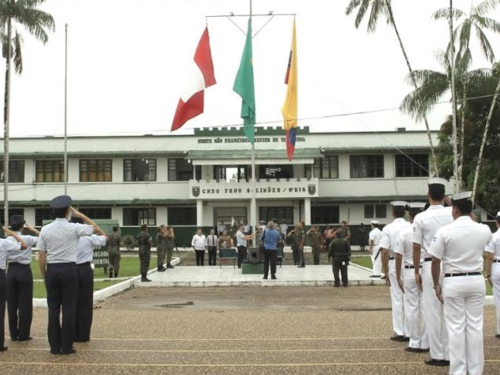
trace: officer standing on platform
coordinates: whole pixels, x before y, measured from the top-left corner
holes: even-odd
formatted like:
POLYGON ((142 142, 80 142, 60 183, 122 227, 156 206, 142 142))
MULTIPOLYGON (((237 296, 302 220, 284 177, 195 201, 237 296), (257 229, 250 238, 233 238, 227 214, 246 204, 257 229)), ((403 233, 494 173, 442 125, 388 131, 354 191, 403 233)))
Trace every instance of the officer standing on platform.
POLYGON ((110 265, 109 272, 109 278, 115 277, 116 278, 118 277, 120 268, 121 252, 120 248, 122 239, 118 231, 120 227, 116 226, 112 228, 112 232, 108 236, 108 245, 109 267, 110 265))
MULTIPOLYGON (((95 231, 98 235, 94 234, 90 236, 80 237, 77 250, 77 259, 76 266, 78 277, 78 294, 75 327, 75 342, 88 342, 90 339, 90 335, 93 317, 93 302, 94 280, 94 273, 91 265, 93 261, 93 253, 95 248, 105 247, 107 240, 107 235, 97 226, 95 226, 95 231)), ((71 223, 84 224, 83 220, 72 216, 71 223)))
POLYGON ((42 228, 37 246, 39 251, 39 263, 41 276, 44 278, 47 291, 48 317, 48 339, 51 353, 55 355, 77 353, 73 346, 74 340, 78 282, 78 276, 76 267, 78 242, 80 237, 93 235, 95 223, 83 214, 75 210, 71 205, 72 201, 70 197, 62 195, 55 198, 49 203, 54 212, 56 220, 42 228), (81 218, 86 224, 73 224, 66 219, 70 214, 74 217, 81 218), (62 310, 62 326, 60 319, 62 310))
MULTIPOLYGON (((395 259, 397 279, 398 284, 403 293, 404 309, 405 314, 404 318, 408 328, 409 345, 405 350, 409 352, 417 353, 428 352, 429 348, 424 317, 422 297, 421 293, 415 279, 413 260, 413 243, 412 238, 413 232, 413 228, 411 227, 400 232, 395 249, 395 259)), ((412 225, 415 216, 424 210, 425 203, 415 202, 408 204, 407 209, 409 213, 410 222, 412 225)))
POLYGON ((444 315, 449 337, 450 374, 464 374, 479 375, 484 373, 483 323, 484 304, 486 291, 484 279, 481 273, 483 266, 483 251, 492 238, 491 230, 485 225, 474 222, 471 217, 473 205, 471 198, 473 192, 466 192, 453 195, 452 210, 454 222, 438 229, 428 254, 432 256, 432 275, 436 297, 444 307, 444 315), (444 278, 441 283, 441 262, 444 274, 444 278))
POLYGON ((315 265, 319 265, 320 263, 320 253, 321 247, 323 244, 323 237, 319 230, 319 226, 313 226, 305 235, 310 236, 311 240, 311 245, 313 257, 313 260, 315 265))
POLYGON ((490 285, 493 289, 494 300, 496 305, 497 321, 497 329, 496 338, 500 338, 500 212, 498 212, 496 217, 496 221, 497 231, 493 235, 492 239, 486 248, 487 256, 487 262, 486 269, 487 279, 490 285))
POLYGON ((372 262, 372 275, 369 277, 376 278, 381 277, 382 259, 381 254, 381 250, 379 245, 381 241, 382 237, 382 231, 378 228, 379 222, 377 221, 371 221, 371 227, 372 229, 369 234, 369 249, 372 262))
POLYGON ((7 347, 5 346, 4 337, 5 307, 7 295, 7 284, 5 270, 7 255, 7 251, 14 251, 25 250, 29 247, 24 240, 17 234, 4 227, 3 230, 6 236, 12 236, 17 242, 4 239, 0 239, 0 352, 6 351, 7 347))
POLYGON ((398 284, 397 280, 395 258, 395 251, 398 235, 403 231, 411 228, 411 224, 404 219, 407 202, 401 201, 391 202, 393 213, 394 221, 383 228, 382 234, 382 239, 380 246, 382 249, 382 261, 385 272, 386 278, 390 285, 392 309, 392 322, 395 335, 389 339, 400 342, 408 341, 407 337, 407 326, 404 320, 404 311, 403 294, 398 284))
POLYGON ((290 238, 292 242, 292 246, 291 244, 295 266, 296 264, 300 268, 305 268, 305 263, 304 252, 303 248, 305 240, 305 234, 303 230, 305 224, 301 221, 299 221, 294 230, 291 231, 287 236, 287 238, 290 238))
MULTIPOLYGON (((36 246, 40 232, 34 228, 26 224, 23 215, 14 215, 11 219, 11 229, 27 243, 27 249, 22 251, 9 251, 7 255, 8 268, 7 279, 7 295, 8 317, 10 336, 12 341, 27 341, 33 339, 30 335, 33 311, 33 274, 30 266, 32 259, 32 247, 36 246), (22 235, 22 232, 25 227, 37 236, 22 235)), ((15 240, 12 236, 7 239, 15 240)))
POLYGON ((437 230, 443 226, 452 223, 453 219, 451 207, 445 208, 442 204, 445 194, 445 185, 447 181, 441 178, 431 178, 428 182, 428 192, 429 206, 426 210, 415 217, 413 225, 414 229, 412 238, 413 244, 413 263, 415 267, 415 280, 423 294, 423 303, 426 329, 428 337, 430 353, 430 357, 425 360, 426 364, 434 366, 449 366, 449 355, 448 336, 444 321, 443 310, 442 304, 436 299, 433 287, 433 283, 431 271, 431 262, 432 258, 428 253, 437 230), (421 256, 424 260, 423 265, 420 260, 421 256))
POLYGON ((207 238, 208 257, 209 261, 209 266, 216 266, 216 261, 218 246, 218 238, 216 234, 215 236, 215 232, 214 229, 211 229, 210 234, 207 238))

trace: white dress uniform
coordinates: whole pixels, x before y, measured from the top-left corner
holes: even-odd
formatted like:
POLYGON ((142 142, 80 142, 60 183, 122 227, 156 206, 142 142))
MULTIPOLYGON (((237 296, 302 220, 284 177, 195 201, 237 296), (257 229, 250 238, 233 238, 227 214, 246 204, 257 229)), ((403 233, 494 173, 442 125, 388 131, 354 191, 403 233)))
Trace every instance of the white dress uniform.
MULTIPOLYGON (((375 276, 380 276, 381 274, 382 263, 381 260, 382 259, 381 254, 379 254, 380 247, 379 245, 382 239, 382 231, 377 227, 376 227, 370 231, 369 236, 369 241, 373 241, 373 245, 371 257, 372 263, 372 274, 375 276)), ((371 222, 374 224, 378 224, 378 222, 371 222)))
POLYGON ((420 272, 422 280, 424 315, 428 339, 431 358, 437 360, 449 360, 448 334, 445 326, 443 306, 436 297, 433 287, 433 283, 431 271, 431 264, 432 258, 429 254, 429 250, 433 239, 438 229, 453 222, 452 208, 439 205, 431 205, 427 210, 417 215, 414 220, 412 242, 421 245, 421 253, 424 259, 420 272))
MULTIPOLYGON (((394 256, 394 251, 396 247, 397 238, 401 231, 411 229, 411 224, 402 218, 398 218, 384 227, 382 233, 382 240, 380 244, 381 248, 389 250, 389 272, 392 308, 392 313, 393 329, 396 335, 407 337, 408 328, 404 321, 404 311, 403 294, 398 284, 397 280, 394 256)), ((390 204, 397 205, 406 206, 406 202, 394 202, 390 204)))
MULTIPOLYGON (((493 235, 492 239, 486 247, 486 252, 493 254, 493 261, 491 269, 491 279, 493 286, 494 301, 495 301, 497 316, 497 334, 500 334, 500 229, 498 229, 493 235)), ((500 215, 500 211, 497 217, 497 219, 500 215)))
POLYGON ((430 255, 441 260, 444 277, 442 285, 442 296, 444 300, 444 315, 450 343, 449 349, 450 359, 450 374, 464 374, 479 375, 483 374, 484 364, 483 334, 483 320, 484 300, 486 291, 484 279, 481 273, 483 266, 483 254, 485 247, 492 238, 491 230, 485 225, 476 223, 468 216, 461 216, 452 223, 438 230, 429 251, 430 255))
MULTIPOLYGON (((408 327, 409 347, 417 349, 428 349, 429 347, 427 335, 425 327, 425 322, 423 308, 423 296, 418 287, 415 278, 413 255, 413 242, 412 240, 413 228, 411 227, 402 231, 398 236, 395 253, 402 255, 403 259, 403 270, 402 275, 404 286, 404 292, 403 296, 404 306, 404 314, 405 323, 408 327)), ((423 258, 420 259, 422 263, 423 258)))

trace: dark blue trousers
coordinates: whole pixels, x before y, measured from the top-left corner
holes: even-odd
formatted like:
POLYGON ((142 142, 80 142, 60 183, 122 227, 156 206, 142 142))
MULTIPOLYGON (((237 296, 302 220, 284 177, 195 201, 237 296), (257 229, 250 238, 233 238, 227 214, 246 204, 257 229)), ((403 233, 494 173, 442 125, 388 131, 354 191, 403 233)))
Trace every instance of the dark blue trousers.
POLYGON ((1 269, 0 270, 0 348, 3 348, 5 345, 5 340, 4 336, 5 336, 4 332, 5 310, 7 291, 6 280, 5 270, 1 269))
POLYGON ((48 337, 51 354, 70 353, 73 346, 75 330, 75 324, 78 284, 78 277, 75 263, 62 263, 58 264, 47 264, 46 281, 48 312, 48 337), (59 318, 62 310, 62 320, 59 318))
POLYGON ((18 263, 9 263, 7 278, 7 305, 9 328, 10 336, 12 340, 27 340, 30 336, 33 312, 33 277, 30 265, 26 265, 18 263))
POLYGON ((80 342, 85 342, 90 340, 90 335, 93 317, 93 301, 94 275, 90 263, 77 264, 78 284, 78 294, 76 318, 75 329, 76 327, 75 341, 80 342))

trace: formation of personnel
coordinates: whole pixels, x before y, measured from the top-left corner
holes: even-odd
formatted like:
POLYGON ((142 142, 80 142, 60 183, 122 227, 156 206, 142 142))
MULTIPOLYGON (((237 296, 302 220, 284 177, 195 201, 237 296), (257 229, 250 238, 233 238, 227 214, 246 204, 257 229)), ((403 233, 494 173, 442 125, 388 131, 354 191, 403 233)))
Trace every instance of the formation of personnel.
MULTIPOLYGON (((484 300, 486 291, 483 275, 483 252, 487 251, 486 277, 493 287, 497 306, 498 330, 496 337, 500 339, 500 266, 500 236, 498 230, 493 236, 488 226, 476 222, 472 210, 471 192, 456 193, 450 201, 445 195, 445 179, 431 178, 428 184, 428 202, 391 202, 394 221, 384 227, 380 236, 377 222, 372 222, 372 230, 370 234, 370 250, 374 265, 373 276, 378 277, 380 273, 375 264, 380 247, 382 254, 382 263, 391 292, 393 335, 390 340, 409 343, 405 351, 417 353, 429 352, 430 356, 424 361, 428 366, 450 366, 449 374, 482 374, 484 366, 483 331, 484 300), (405 220, 406 211, 408 212, 409 222, 405 220)), ((497 217, 497 228, 500 228, 500 211, 497 217)))

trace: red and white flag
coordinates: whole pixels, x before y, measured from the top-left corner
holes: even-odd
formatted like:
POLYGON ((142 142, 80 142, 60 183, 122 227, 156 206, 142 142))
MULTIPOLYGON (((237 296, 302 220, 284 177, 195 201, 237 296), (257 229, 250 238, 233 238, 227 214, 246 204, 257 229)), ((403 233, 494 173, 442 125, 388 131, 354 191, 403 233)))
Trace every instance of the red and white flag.
POLYGON ((191 78, 184 93, 180 98, 170 131, 174 131, 180 128, 188 121, 204 112, 204 90, 216 83, 213 64, 210 47, 208 28, 206 28, 199 42, 194 58, 193 70, 191 78))

